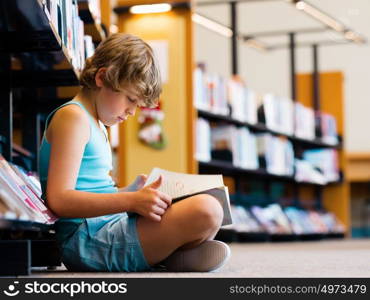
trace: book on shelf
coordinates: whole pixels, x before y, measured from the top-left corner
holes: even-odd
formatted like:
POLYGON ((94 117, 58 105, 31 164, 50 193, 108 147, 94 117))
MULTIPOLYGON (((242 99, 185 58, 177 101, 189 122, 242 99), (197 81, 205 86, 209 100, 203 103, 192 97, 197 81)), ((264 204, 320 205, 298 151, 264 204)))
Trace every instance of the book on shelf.
POLYGON ((212 151, 220 151, 226 150, 230 151, 232 158, 232 164, 237 167, 248 169, 257 169, 259 166, 258 162, 257 149, 257 139, 255 134, 251 133, 249 129, 245 127, 241 127, 239 128, 233 125, 222 125, 211 128, 211 133, 212 151))
MULTIPOLYGON (((78 4, 78 0, 46 0, 46 6, 49 12, 50 17, 50 21, 60 36, 62 43, 65 47, 70 57, 73 68, 77 70, 83 70, 85 59, 92 55, 94 51, 94 45, 91 38, 84 33, 84 24, 79 15, 78 4)), ((93 3, 90 7, 96 7, 93 3)))
POLYGON ((294 171, 294 151, 292 143, 287 139, 283 137, 277 137, 272 135, 268 133, 257 134, 257 141, 258 155, 260 159, 265 167, 268 173, 279 175, 284 175, 289 176, 293 175, 294 171))
POLYGON ((256 124, 258 123, 257 106, 257 99, 258 97, 256 92, 249 88, 245 88, 245 95, 246 99, 245 104, 245 109, 246 121, 251 124, 256 124))
MULTIPOLYGON (((98 23, 101 23, 101 13, 100 0, 88 0, 88 7, 94 20, 98 23)), ((86 1, 84 0, 79 0, 79 2, 86 1)))
POLYGON ((288 135, 293 135, 294 131, 294 105, 292 100, 287 98, 278 97, 272 94, 265 94, 263 98, 263 110, 265 119, 265 123, 268 128, 275 131, 288 135))
POLYGON ((234 230, 239 233, 264 233, 265 231, 264 229, 249 210, 240 205, 231 205, 232 219, 233 217, 233 224, 228 225, 223 228, 230 230, 234 230))
POLYGON ((92 36, 88 35, 85 35, 83 39, 84 43, 85 54, 84 54, 86 59, 90 57, 94 54, 95 48, 93 41, 92 36))
POLYGON ((325 178, 326 182, 334 182, 339 180, 340 178, 339 164, 338 151, 335 149, 310 149, 312 150, 307 150, 303 152, 303 160, 307 161, 321 172, 325 178))
POLYGON ((295 180, 298 182, 308 182, 323 185, 327 184, 328 182, 323 173, 311 163, 308 161, 301 159, 297 159, 296 157, 295 162, 295 180))
POLYGON ((53 223, 58 219, 47 207, 41 197, 41 188, 34 177, 32 175, 28 175, 23 169, 7 162, 0 153, 0 199, 3 205, 9 209, 9 212, 13 212, 17 219, 34 221, 49 224, 53 223))
POLYGON ((257 124, 257 97, 256 93, 252 90, 246 87, 242 79, 238 76, 234 76, 229 79, 228 88, 228 100, 230 104, 232 113, 231 115, 233 119, 243 122, 246 122, 252 124, 257 124))
POLYGON ((314 140, 316 136, 315 131, 315 114, 313 109, 308 107, 306 107, 300 103, 296 102, 294 105, 295 125, 295 133, 294 131, 295 136, 304 139, 310 140, 314 140))
POLYGON ((280 205, 276 203, 265 206, 267 207, 253 206, 252 205, 251 210, 253 214, 262 225, 268 233, 273 234, 293 234, 292 229, 289 220, 282 209, 280 205))
POLYGON ((197 68, 194 71, 194 104, 197 109, 224 116, 229 116, 236 120, 253 124, 257 124, 257 96, 254 91, 246 87, 241 77, 235 76, 228 78, 214 74, 207 74, 205 64, 198 64, 197 68))
POLYGON ((185 198, 199 194, 209 194, 216 198, 220 203, 223 209, 224 216, 223 217, 222 225, 227 225, 232 224, 232 219, 230 207, 230 203, 228 189, 224 184, 222 175, 197 175, 174 172, 158 168, 153 168, 148 177, 145 186, 149 185, 158 179, 161 174, 162 176, 162 183, 158 190, 169 195, 172 199, 172 204, 185 198))
POLYGON ((196 108, 200 110, 206 111, 225 116, 229 115, 229 111, 227 99, 227 80, 224 78, 215 74, 211 75, 206 73, 204 64, 198 64, 198 67, 194 71, 194 103, 196 108))
POLYGON ((208 121, 202 118, 198 118, 196 121, 196 148, 195 157, 197 161, 209 162, 211 159, 211 130, 210 125, 208 121))
POLYGON ((318 114, 320 120, 321 126, 321 138, 323 142, 331 145, 335 145, 338 144, 338 137, 337 126, 335 117, 327 113, 321 112, 316 113, 318 114))
POLYGON ((323 234, 334 233, 345 233, 345 227, 342 222, 337 219, 333 213, 324 211, 306 210, 292 206, 284 207, 284 212, 288 217, 290 221, 294 234, 315 234, 319 233, 323 234))
POLYGON ((261 233, 266 232, 270 234, 282 234, 286 235, 293 234, 299 235, 310 234, 316 234, 345 233, 345 226, 337 219, 333 213, 325 211, 309 209, 304 209, 292 206, 283 207, 278 203, 272 203, 265 206, 253 205, 249 208, 239 205, 231 205, 231 210, 234 223, 223 228, 233 230, 239 233, 261 233))

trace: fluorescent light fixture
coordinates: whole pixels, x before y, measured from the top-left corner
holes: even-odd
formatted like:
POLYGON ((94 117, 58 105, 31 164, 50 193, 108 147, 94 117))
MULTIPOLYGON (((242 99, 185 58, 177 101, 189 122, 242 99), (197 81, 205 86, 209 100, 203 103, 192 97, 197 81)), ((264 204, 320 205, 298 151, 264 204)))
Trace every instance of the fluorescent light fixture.
POLYGON ((264 43, 253 38, 248 38, 244 40, 244 43, 249 47, 253 48, 257 50, 263 51, 267 51, 268 49, 268 48, 264 43))
POLYGON ((318 9, 304 1, 296 1, 295 4, 296 8, 303 11, 318 20, 325 24, 329 27, 339 32, 344 32, 346 27, 342 24, 318 9))
POLYGON ((193 13, 192 16, 192 21, 197 24, 202 26, 212 31, 229 38, 233 36, 233 32, 230 28, 205 17, 195 13, 193 13))
POLYGON ((349 30, 344 33, 344 37, 348 40, 354 41, 355 42, 359 44, 364 43, 365 43, 365 40, 358 34, 350 30, 349 30))
POLYGON ((137 5, 130 7, 130 13, 135 14, 141 14, 160 13, 171 11, 172 7, 170 4, 166 3, 160 3, 162 4, 157 4, 141 5, 137 5))

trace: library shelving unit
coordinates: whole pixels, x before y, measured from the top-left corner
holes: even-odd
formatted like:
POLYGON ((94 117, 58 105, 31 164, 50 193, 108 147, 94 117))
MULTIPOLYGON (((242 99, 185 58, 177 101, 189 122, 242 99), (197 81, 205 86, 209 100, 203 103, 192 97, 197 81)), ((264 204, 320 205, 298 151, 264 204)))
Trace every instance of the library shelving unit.
MULTIPOLYGON (((163 123, 163 129, 169 141, 166 149, 158 151, 141 144, 137 137, 139 126, 137 116, 120 125, 120 137, 121 143, 118 150, 119 183, 124 185, 130 182, 140 173, 149 173, 152 167, 159 166, 173 171, 189 173, 212 173, 223 174, 231 192, 239 190, 240 184, 251 179, 268 183, 275 182, 288 183, 291 187, 297 204, 313 198, 317 200, 313 207, 318 209, 323 208, 332 213, 345 225, 345 236, 349 233, 350 222, 349 187, 346 177, 345 151, 342 145, 344 134, 343 107, 343 80, 341 72, 319 73, 317 59, 317 44, 313 43, 314 57, 314 72, 310 74, 296 74, 295 65, 296 32, 287 32, 289 39, 292 91, 291 99, 298 99, 304 105, 332 115, 336 118, 340 142, 335 146, 324 143, 319 137, 312 141, 285 135, 295 146, 302 149, 323 148, 338 149, 341 174, 339 181, 322 186, 308 182, 296 182, 294 177, 273 175, 262 169, 254 170, 247 170, 235 167, 230 163, 218 160, 207 162, 198 162, 195 158, 195 122, 198 116, 213 122, 221 122, 249 128, 252 132, 264 132, 279 136, 284 135, 269 129, 262 123, 250 124, 234 120, 229 117, 217 115, 206 111, 196 110, 193 104, 193 71, 195 67, 193 56, 194 41, 192 20, 193 8, 191 1, 167 1, 123 0, 118 2, 115 11, 119 17, 119 30, 137 35, 148 41, 164 41, 168 46, 167 64, 167 82, 163 84, 162 106, 165 116, 163 123), (160 2, 168 2, 172 4, 172 11, 153 14, 130 14, 129 9, 132 5, 154 4, 160 2)), ((238 40, 235 34, 231 37, 232 63, 233 74, 238 74, 237 44, 238 40)), ((231 8, 231 30, 238 33, 236 18, 237 1, 222 1, 229 3, 231 8)), ((211 5, 211 2, 202 2, 206 5, 211 5)))
MULTIPOLYGON (((38 172, 38 151, 41 140, 46 115, 69 98, 60 98, 58 90, 62 87, 73 87, 78 86, 79 71, 72 66, 72 57, 51 21, 49 12, 47 8, 47 1, 41 0, 17 1, 7 0, 0 3, 0 34, 2 42, 0 48, 1 80, 0 93, 1 97, 0 108, 0 152, 7 161, 21 166, 28 171, 38 172)), ((55 239, 55 230, 53 224, 45 224, 29 220, 8 219, 0 215, 0 276, 30 275, 32 267, 47 267, 52 269, 61 265, 60 252, 55 239)), ((80 17, 85 21, 84 26, 85 32, 92 34, 94 42, 98 43, 105 38, 105 34, 100 23, 94 19, 89 11, 88 1, 78 1, 80 17)), ((106 9, 106 2, 102 4, 106 9)))

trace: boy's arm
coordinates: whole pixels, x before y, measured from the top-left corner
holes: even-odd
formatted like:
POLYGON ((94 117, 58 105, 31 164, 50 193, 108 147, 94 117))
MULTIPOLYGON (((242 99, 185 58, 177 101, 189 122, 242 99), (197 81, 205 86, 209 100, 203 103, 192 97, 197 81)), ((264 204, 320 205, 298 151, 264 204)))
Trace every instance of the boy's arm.
POLYGON ((53 200, 52 205, 50 205, 48 200, 48 205, 51 209, 58 217, 73 218, 82 218, 95 217, 103 215, 132 211, 132 200, 133 202, 132 192, 118 193, 95 193, 72 190, 66 190, 53 200), (58 202, 64 205, 54 205, 58 202))
POLYGON ((85 146, 90 137, 90 126, 88 117, 82 109, 75 105, 68 105, 58 110, 53 117, 49 126, 47 137, 51 147, 46 195, 48 207, 59 217, 90 217, 127 211, 131 210, 132 193, 111 193, 101 194, 88 192, 78 191, 74 189, 76 184, 78 174, 85 146))

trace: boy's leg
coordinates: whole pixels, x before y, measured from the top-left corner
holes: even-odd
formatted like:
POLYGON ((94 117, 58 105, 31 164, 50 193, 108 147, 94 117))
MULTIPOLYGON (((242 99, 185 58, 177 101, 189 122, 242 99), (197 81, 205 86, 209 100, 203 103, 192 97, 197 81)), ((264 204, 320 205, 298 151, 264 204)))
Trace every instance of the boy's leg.
POLYGON ((167 209, 160 222, 153 221, 147 218, 139 216, 137 222, 137 229, 142 248, 147 261, 150 265, 154 265, 160 262, 166 258, 177 249, 181 247, 182 249, 194 247, 199 244, 208 239, 213 239, 221 225, 223 217, 223 211, 219 202, 212 196, 205 194, 202 194, 184 199, 172 205, 167 209))

